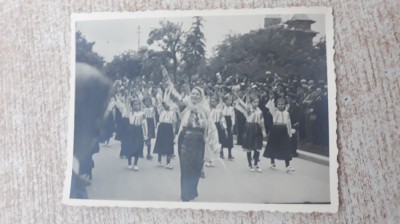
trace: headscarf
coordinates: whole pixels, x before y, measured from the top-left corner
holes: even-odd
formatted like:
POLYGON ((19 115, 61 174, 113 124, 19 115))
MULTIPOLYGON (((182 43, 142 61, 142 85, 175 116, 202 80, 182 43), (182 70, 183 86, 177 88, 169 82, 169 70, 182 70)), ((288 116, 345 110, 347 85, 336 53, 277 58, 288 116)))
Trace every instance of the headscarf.
POLYGON ((201 87, 195 87, 192 89, 192 93, 194 91, 198 91, 200 94, 200 99, 198 103, 194 104, 193 103, 191 99, 190 99, 186 102, 187 104, 185 109, 183 110, 182 115, 182 125, 186 125, 190 116, 191 112, 195 112, 199 115, 201 126, 205 126, 205 122, 207 121, 207 115, 209 111, 209 106, 206 102, 205 98, 204 91, 201 87))

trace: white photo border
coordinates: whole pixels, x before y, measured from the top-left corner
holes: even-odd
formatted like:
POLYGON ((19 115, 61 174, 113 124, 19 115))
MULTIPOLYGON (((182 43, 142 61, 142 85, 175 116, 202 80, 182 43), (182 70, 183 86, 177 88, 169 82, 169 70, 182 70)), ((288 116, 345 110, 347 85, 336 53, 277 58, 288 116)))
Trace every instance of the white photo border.
POLYGON ((337 111, 336 96, 337 92, 334 59, 334 36, 332 8, 328 7, 291 7, 289 8, 268 8, 246 9, 226 9, 204 10, 184 10, 162 11, 117 12, 75 13, 71 14, 71 52, 70 59, 71 63, 70 68, 70 91, 67 148, 68 150, 63 193, 62 203, 66 205, 77 206, 112 207, 164 208, 173 209, 203 209, 210 210, 243 211, 299 212, 306 213, 316 212, 333 213, 337 212, 339 204, 338 185, 338 175, 337 171, 339 166, 337 159, 338 154, 337 139, 337 111), (126 201, 106 200, 84 199, 70 199, 71 178, 73 166, 74 117, 75 105, 75 95, 76 61, 75 57, 76 49, 76 42, 75 38, 76 26, 76 22, 83 21, 98 20, 128 19, 174 17, 192 17, 193 15, 206 16, 260 15, 261 14, 275 15, 290 14, 325 14, 325 20, 326 45, 327 55, 327 74, 328 96, 329 120, 329 150, 330 192, 330 204, 265 204, 231 203, 176 202, 154 201, 126 201))

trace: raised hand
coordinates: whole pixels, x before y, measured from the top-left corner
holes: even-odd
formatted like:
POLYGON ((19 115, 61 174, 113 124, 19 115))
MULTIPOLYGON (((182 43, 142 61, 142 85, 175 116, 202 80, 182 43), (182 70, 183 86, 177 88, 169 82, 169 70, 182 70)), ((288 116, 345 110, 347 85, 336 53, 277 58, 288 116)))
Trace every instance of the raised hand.
POLYGON ((167 76, 168 74, 168 72, 164 65, 161 65, 161 69, 162 73, 163 76, 167 76))

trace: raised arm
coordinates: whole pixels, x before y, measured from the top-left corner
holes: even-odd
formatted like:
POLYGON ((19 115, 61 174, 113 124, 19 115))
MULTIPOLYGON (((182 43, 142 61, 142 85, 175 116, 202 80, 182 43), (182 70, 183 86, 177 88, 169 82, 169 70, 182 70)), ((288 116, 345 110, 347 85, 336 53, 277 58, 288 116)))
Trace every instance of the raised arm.
POLYGON ((143 112, 142 119, 142 126, 144 139, 145 141, 148 137, 148 129, 145 115, 143 112))
POLYGON ((260 123, 259 123, 260 125, 263 136, 263 137, 267 137, 266 131, 265 127, 263 114, 261 112, 260 119, 260 123))
POLYGON ((269 110, 269 111, 274 119, 275 116, 276 108, 275 106, 275 103, 273 98, 270 98, 270 99, 266 105, 266 106, 269 110))

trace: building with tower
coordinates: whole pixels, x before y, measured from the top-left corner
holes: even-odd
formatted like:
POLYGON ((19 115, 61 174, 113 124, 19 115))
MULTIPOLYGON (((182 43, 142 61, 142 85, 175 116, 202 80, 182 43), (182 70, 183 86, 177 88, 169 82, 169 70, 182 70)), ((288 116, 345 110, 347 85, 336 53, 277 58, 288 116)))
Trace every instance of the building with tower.
POLYGON ((287 26, 287 30, 290 34, 289 35, 293 37, 291 41, 292 46, 293 45, 301 45, 305 47, 312 47, 313 45, 313 38, 319 33, 312 30, 311 29, 311 25, 316 22, 315 21, 310 19, 307 15, 303 14, 295 14, 291 19, 286 21, 285 23, 287 26))

